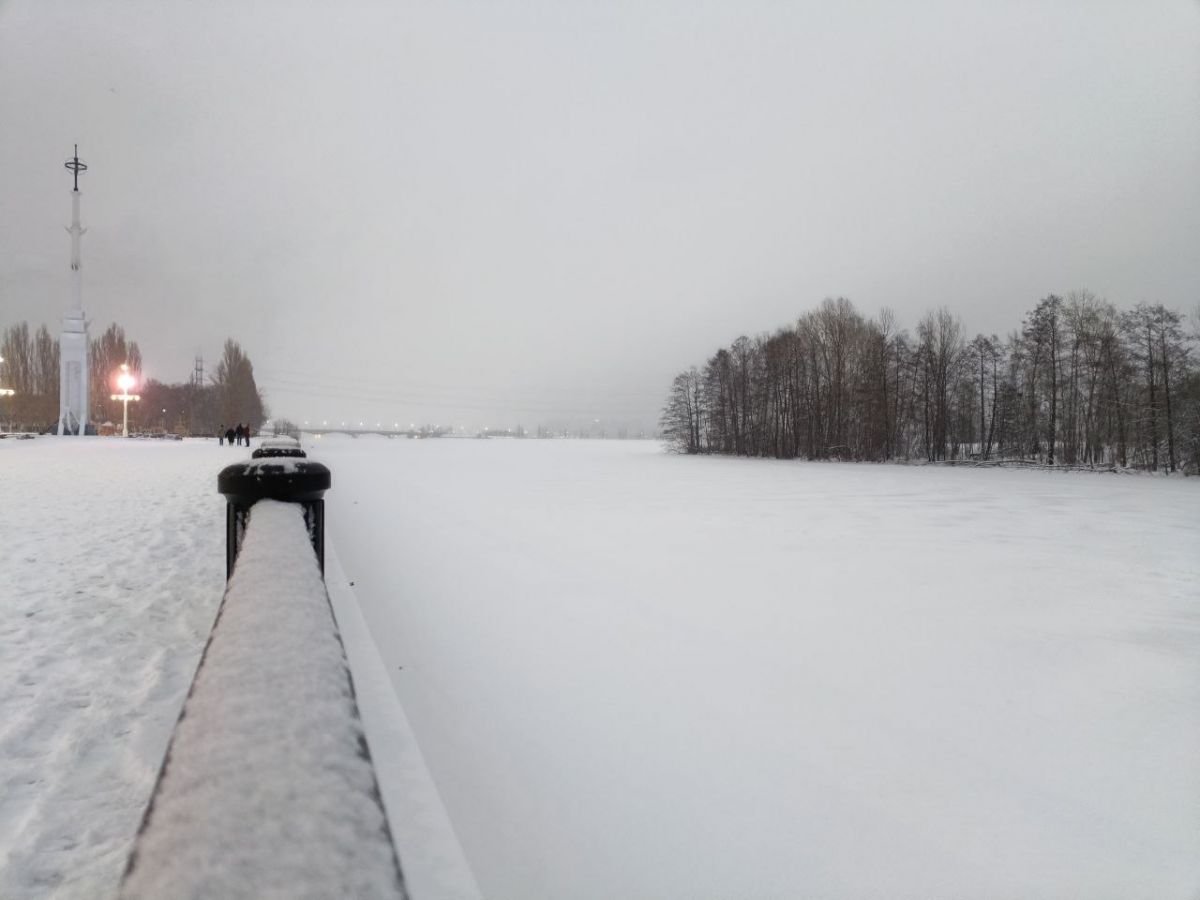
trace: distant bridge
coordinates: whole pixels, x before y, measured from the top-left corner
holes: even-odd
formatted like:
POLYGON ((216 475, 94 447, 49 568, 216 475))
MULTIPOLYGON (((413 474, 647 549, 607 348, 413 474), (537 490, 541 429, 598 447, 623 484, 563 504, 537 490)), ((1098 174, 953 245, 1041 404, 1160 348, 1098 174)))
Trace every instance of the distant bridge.
POLYGON ((316 436, 327 434, 345 434, 354 437, 362 435, 377 435, 395 438, 398 437, 412 439, 437 438, 454 435, 450 428, 436 428, 430 429, 422 428, 406 429, 388 428, 384 427, 316 426, 304 425, 298 429, 303 433, 316 436))

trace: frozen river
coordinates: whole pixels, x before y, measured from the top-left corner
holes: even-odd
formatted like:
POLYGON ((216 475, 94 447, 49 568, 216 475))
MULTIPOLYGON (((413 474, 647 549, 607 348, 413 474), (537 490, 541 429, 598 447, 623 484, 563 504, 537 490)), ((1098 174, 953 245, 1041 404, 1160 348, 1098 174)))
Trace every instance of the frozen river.
POLYGON ((335 473, 327 509, 330 535, 484 896, 494 900, 549 898, 1175 897, 1195 900, 1200 875, 1200 480, 675 457, 638 442, 435 441, 323 438, 311 448, 335 473))

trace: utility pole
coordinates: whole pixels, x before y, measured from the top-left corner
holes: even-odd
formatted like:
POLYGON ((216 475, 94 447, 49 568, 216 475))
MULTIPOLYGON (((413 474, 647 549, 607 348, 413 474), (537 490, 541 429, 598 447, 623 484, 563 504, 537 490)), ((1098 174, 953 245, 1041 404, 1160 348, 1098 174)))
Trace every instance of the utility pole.
MULTIPOLYGON (((0 386, 0 398, 11 396, 15 394, 14 390, 0 386)), ((4 363, 3 357, 0 357, 0 364, 4 363)))

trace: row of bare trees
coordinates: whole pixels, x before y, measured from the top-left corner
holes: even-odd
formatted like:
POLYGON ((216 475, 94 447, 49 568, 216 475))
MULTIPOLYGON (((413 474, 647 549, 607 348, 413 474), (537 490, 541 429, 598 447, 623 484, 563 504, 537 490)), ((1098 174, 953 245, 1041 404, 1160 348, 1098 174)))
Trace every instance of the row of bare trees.
POLYGON ((27 423, 51 423, 57 421, 59 405, 60 350, 58 341, 44 325, 32 334, 26 322, 6 328, 0 335, 0 387, 14 391, 13 396, 0 396, 0 423, 12 422, 27 423))
MULTIPOLYGON (((227 340, 215 373, 208 383, 198 383, 193 379, 181 384, 168 384, 152 379, 142 381, 142 355, 136 342, 128 340, 122 327, 114 323, 90 343, 89 419, 94 423, 121 421, 121 403, 110 398, 117 389, 112 380, 122 364, 128 365, 136 379, 141 400, 130 406, 131 427, 141 430, 153 428, 190 434, 215 434, 219 425, 242 423, 257 429, 266 417, 266 408, 254 378, 253 365, 236 340, 227 340)), ((60 353, 58 341, 44 325, 32 332, 25 321, 0 330, 0 386, 12 390, 14 395, 0 397, 0 423, 18 429, 45 430, 57 421, 59 405, 60 353)))
POLYGON ((661 428, 670 446, 680 452, 818 459, 874 460, 1029 460, 1052 465, 1115 466, 1162 470, 1200 471, 1200 372, 1194 354, 1198 334, 1186 334, 1180 314, 1160 305, 1140 304, 1124 312, 1082 290, 1065 297, 1045 296, 1007 338, 980 334, 968 339, 960 319, 944 307, 925 314, 912 334, 900 328, 889 309, 867 319, 846 298, 830 299, 774 334, 739 338, 707 361, 675 376, 662 416, 661 428))

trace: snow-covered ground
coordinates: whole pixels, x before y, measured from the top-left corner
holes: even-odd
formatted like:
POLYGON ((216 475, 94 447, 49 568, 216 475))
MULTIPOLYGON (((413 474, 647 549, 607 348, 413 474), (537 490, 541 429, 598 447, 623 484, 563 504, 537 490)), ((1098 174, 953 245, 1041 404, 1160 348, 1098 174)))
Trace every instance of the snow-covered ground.
POLYGON ((6 900, 105 898, 115 892, 166 746, 207 635, 224 586, 224 500, 216 492, 216 471, 238 451, 208 442, 154 442, 42 437, 32 441, 0 441, 0 896, 6 900))
MULTIPOLYGON (((327 576, 405 874, 416 900, 468 897, 506 898, 1131 897, 1197 899, 1200 877, 1200 480, 669 457, 653 443, 327 439, 307 443, 332 469, 327 576)), ((112 897, 223 588, 223 508, 215 473, 246 450, 211 444, 41 438, 0 442, 0 898, 15 900, 112 897)))
POLYGON ((653 444, 513 441, 398 441, 327 437, 307 443, 333 470, 327 531, 385 662, 484 896, 492 900, 540 898, 1195 898, 1200 876, 1200 480, 672 457, 653 444))
MULTIPOLYGON (((0 900, 102 900, 115 896, 166 749, 224 590, 224 500, 215 489, 220 468, 247 456, 247 450, 198 440, 181 442, 40 438, 33 441, 0 441, 0 900)), ((375 767, 409 886, 416 900, 476 900, 479 894, 405 716, 398 703, 332 547, 327 547, 326 570, 332 577, 330 595, 353 674, 369 742, 380 755, 375 767)))

